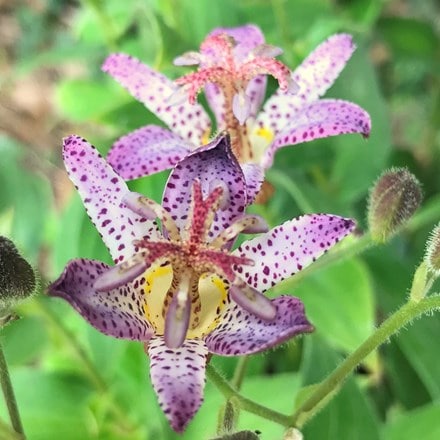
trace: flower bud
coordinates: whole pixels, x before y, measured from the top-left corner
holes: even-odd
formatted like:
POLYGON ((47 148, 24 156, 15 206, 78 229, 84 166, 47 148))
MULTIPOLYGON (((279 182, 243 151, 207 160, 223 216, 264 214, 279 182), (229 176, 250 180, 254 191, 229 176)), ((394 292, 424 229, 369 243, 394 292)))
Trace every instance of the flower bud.
POLYGON ((26 298, 32 294, 36 287, 36 280, 34 272, 31 266, 19 253, 12 241, 5 237, 0 236, 0 316, 8 313, 9 308, 13 306, 18 302, 26 298))
POLYGON ((234 397, 228 400, 227 400, 225 404, 221 409, 219 413, 218 426, 218 432, 223 433, 228 439, 227 434, 233 435, 231 434, 234 432, 237 421, 237 418, 239 411, 235 402, 235 398, 234 397))
POLYGON ((297 429, 295 428, 290 428, 284 433, 283 440, 303 440, 303 436, 301 432, 297 429))
POLYGON ((386 242, 412 215, 421 203, 422 197, 421 185, 414 175, 404 168, 392 168, 381 175, 370 192, 368 215, 368 220, 371 236, 377 242, 386 242))
POLYGON ((259 440, 260 438, 258 432, 256 432, 248 430, 243 430, 245 431, 241 431, 230 434, 226 434, 220 437, 216 437, 211 440, 259 440))
POLYGON ((440 222, 433 230, 427 243, 426 251, 424 259, 429 269, 436 277, 440 277, 440 222))

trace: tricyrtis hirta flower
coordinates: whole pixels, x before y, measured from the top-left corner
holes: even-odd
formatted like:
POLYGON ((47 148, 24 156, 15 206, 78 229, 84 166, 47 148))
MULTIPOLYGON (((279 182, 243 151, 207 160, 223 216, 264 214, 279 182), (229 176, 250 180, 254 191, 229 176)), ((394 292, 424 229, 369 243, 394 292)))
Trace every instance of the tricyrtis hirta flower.
POLYGON ((61 276, 49 288, 49 294, 64 298, 94 326, 107 335, 142 341, 150 358, 150 376, 161 406, 175 431, 182 431, 202 403, 206 361, 209 352, 222 355, 238 355, 256 353, 283 342, 297 334, 311 331, 312 327, 305 317, 303 305, 299 299, 289 296, 269 300, 262 294, 270 287, 308 265, 353 229, 353 221, 339 217, 321 214, 304 216, 287 222, 269 231, 261 218, 245 214, 246 188, 242 171, 231 151, 228 137, 221 136, 177 164, 168 180, 161 205, 139 194, 129 191, 124 181, 106 162, 91 145, 79 137, 71 136, 64 142, 64 160, 71 179, 77 187, 88 213, 109 249, 116 264, 111 267, 99 261, 80 259, 69 262, 61 276), (261 233, 232 251, 233 241, 239 233, 261 233), (160 219, 161 229, 155 223, 160 219))
POLYGON ((355 48, 350 35, 344 34, 333 35, 313 51, 293 73, 274 57, 280 54, 282 50, 265 44, 263 35, 257 26, 248 25, 235 28, 219 28, 210 33, 201 46, 200 52, 190 52, 176 59, 177 64, 198 64, 198 71, 183 76, 174 83, 134 58, 123 54, 112 54, 104 63, 103 70, 110 74, 134 96, 168 125, 171 130, 152 125, 141 128, 119 139, 109 152, 108 160, 124 179, 133 179, 171 167, 196 147, 205 143, 211 131, 211 122, 207 113, 195 100, 197 92, 204 86, 207 100, 215 116, 217 129, 230 132, 233 151, 241 164, 247 180, 261 184, 263 170, 271 166, 275 152, 282 147, 345 133, 361 133, 364 137, 370 134, 370 119, 367 112, 352 102, 335 99, 319 99, 333 83, 351 56, 355 48), (268 74, 274 76, 281 86, 265 103, 262 110, 258 113, 264 99, 268 74), (176 92, 176 83, 182 86, 176 92))

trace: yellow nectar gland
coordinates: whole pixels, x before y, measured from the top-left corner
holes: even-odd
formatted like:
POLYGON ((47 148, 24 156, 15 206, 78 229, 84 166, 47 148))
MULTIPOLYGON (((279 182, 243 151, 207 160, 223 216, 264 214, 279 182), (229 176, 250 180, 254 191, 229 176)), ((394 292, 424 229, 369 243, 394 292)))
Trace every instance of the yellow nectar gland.
MULTIPOLYGON (((188 339, 200 338, 209 333, 218 325, 220 316, 224 308, 228 301, 228 283, 215 274, 204 273, 199 279, 198 290, 201 306, 201 310, 195 315, 191 310, 190 324, 185 338, 188 339)), ((155 264, 144 273, 145 283, 144 288, 145 298, 144 311, 147 319, 154 326, 156 335, 164 335, 165 320, 163 310, 167 294, 171 286, 173 275, 173 270, 171 264, 162 265, 155 264)))
POLYGON ((264 153, 267 148, 272 142, 274 138, 274 132, 270 128, 257 126, 250 129, 250 142, 252 150, 253 156, 253 161, 257 163, 260 161, 264 153))

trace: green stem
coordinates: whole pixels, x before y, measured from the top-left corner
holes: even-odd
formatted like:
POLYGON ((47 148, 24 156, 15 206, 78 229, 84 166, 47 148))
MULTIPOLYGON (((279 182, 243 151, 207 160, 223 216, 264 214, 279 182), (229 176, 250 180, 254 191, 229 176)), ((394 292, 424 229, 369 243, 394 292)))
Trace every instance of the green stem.
POLYGON ((17 440, 23 440, 26 438, 21 434, 19 434, 16 432, 8 425, 2 420, 0 418, 0 439, 17 440))
POLYGON ((237 389, 224 379, 211 364, 207 364, 207 376, 227 399, 234 398, 240 409, 247 411, 286 427, 294 426, 300 428, 315 415, 317 411, 323 407, 323 403, 328 403, 337 390, 363 359, 385 342, 394 334, 418 316, 440 308, 440 295, 434 295, 418 301, 410 300, 386 320, 381 325, 361 346, 341 363, 315 390, 309 397, 297 410, 291 417, 270 409, 242 396, 237 389))
POLYGON ((25 438, 22 424, 16 400, 11 381, 7 364, 1 343, 0 344, 0 381, 4 397, 7 407, 12 426, 16 433, 22 436, 22 438, 25 438))
POLYGON ((238 393, 236 389, 229 384, 217 371, 211 364, 207 364, 207 376, 225 397, 227 399, 234 397, 235 401, 240 408, 241 409, 252 413, 266 419, 271 420, 283 426, 289 426, 290 421, 290 417, 276 411, 272 410, 244 397, 238 393))
POLYGON ((348 357, 324 380, 301 406, 296 411, 291 417, 289 425, 300 428, 310 419, 314 416, 318 408, 321 408, 320 403, 333 394, 336 389, 340 386, 362 360, 373 351, 386 341, 399 330, 418 316, 433 310, 440 308, 440 294, 422 299, 418 302, 411 300, 403 306, 387 319, 382 324, 359 348, 348 357))
POLYGON ((240 390, 246 371, 249 359, 249 356, 243 356, 239 358, 237 365, 235 369, 233 378, 231 382, 231 385, 238 390, 240 390))

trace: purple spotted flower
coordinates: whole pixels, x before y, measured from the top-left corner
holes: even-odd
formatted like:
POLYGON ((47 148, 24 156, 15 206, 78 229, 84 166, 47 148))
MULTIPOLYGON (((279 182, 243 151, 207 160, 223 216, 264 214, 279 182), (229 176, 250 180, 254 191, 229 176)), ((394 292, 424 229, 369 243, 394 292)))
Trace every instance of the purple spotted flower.
POLYGON ((368 113, 354 103, 337 99, 319 99, 333 83, 351 56, 355 47, 349 34, 334 34, 314 50, 293 73, 275 58, 282 50, 265 44, 263 34, 254 24, 235 28, 219 28, 210 33, 201 46, 200 52, 188 52, 175 60, 178 65, 198 65, 198 71, 186 75, 173 82, 136 59, 124 54, 113 54, 103 63, 103 70, 111 75, 137 99, 169 126, 170 130, 154 125, 142 127, 116 141, 108 156, 109 162, 121 176, 128 180, 170 168, 196 147, 206 143, 211 131, 211 121, 203 107, 195 101, 197 93, 204 87, 207 100, 215 116, 217 129, 230 133, 233 151, 241 164, 249 187, 259 187, 263 179, 264 170, 271 166, 275 152, 280 148, 321 138, 346 133, 360 133, 367 138, 370 132, 370 119, 368 113), (280 87, 266 102, 259 113, 264 98, 268 73, 278 80, 280 87), (181 86, 176 93, 176 84, 181 86))
POLYGON ((93 327, 110 336, 142 341, 150 360, 150 377, 160 405, 174 430, 181 432, 201 405, 205 380, 205 368, 209 353, 230 356, 256 353, 281 343, 298 334, 313 331, 300 300, 289 295, 270 300, 262 294, 272 286, 307 266, 352 230, 354 225, 351 220, 323 214, 307 215, 287 222, 269 231, 262 218, 245 214, 246 190, 242 171, 231 151, 228 136, 222 136, 180 161, 173 170, 166 185, 162 205, 129 190, 125 182, 89 143, 75 135, 65 138, 63 156, 67 170, 81 197, 91 219, 100 233, 114 260, 113 267, 95 260, 77 259, 69 262, 61 275, 49 288, 49 294, 66 299, 93 327), (231 252, 234 239, 240 233, 260 234, 231 252))

